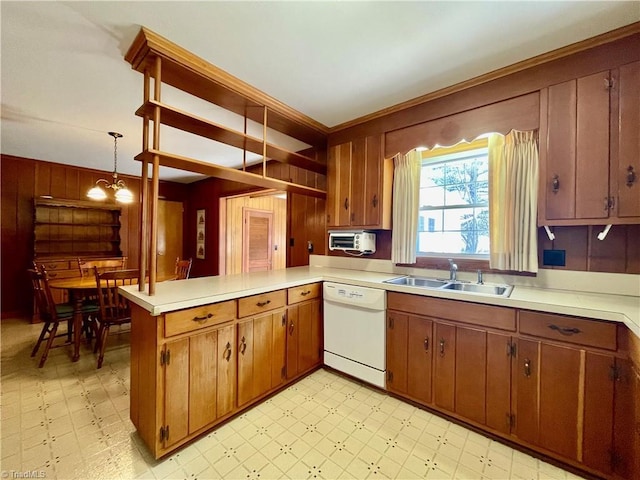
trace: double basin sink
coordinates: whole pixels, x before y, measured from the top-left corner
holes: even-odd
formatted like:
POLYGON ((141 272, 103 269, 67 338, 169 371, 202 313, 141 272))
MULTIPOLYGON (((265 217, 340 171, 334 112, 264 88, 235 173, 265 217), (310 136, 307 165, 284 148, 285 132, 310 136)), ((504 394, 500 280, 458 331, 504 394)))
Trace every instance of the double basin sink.
POLYGON ((483 295, 509 297, 513 288, 511 285, 503 285, 471 283, 460 281, 445 280, 412 276, 404 276, 384 281, 383 283, 405 286, 419 287, 427 289, 440 290, 458 291, 483 295))

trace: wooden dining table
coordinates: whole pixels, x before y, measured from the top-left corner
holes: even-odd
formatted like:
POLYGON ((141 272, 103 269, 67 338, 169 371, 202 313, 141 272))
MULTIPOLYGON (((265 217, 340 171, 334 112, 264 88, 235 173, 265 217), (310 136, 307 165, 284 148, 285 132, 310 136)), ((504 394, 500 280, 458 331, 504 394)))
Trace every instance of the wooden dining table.
MULTIPOLYGON (((49 279, 49 285, 51 289, 63 289, 67 291, 69 295, 69 303, 73 305, 73 350, 72 361, 75 362, 79 360, 80 354, 80 347, 82 335, 83 311, 83 302, 86 298, 97 295, 98 291, 95 277, 92 276, 88 277, 76 277, 60 279, 49 279)), ((158 281, 175 280, 175 275, 160 277, 158 281)))

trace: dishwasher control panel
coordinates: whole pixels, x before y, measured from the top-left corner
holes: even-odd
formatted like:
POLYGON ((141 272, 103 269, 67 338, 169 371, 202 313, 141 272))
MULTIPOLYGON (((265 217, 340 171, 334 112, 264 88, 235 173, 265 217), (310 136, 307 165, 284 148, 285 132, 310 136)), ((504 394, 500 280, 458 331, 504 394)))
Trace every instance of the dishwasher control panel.
POLYGON ((386 290, 335 283, 329 282, 324 282, 323 293, 325 301, 348 304, 372 310, 384 310, 386 307, 386 290))

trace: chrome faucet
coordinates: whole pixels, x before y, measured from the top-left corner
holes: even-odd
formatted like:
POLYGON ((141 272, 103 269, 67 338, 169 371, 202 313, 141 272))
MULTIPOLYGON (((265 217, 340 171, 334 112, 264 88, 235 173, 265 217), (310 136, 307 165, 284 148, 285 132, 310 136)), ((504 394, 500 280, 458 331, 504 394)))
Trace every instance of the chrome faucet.
POLYGON ((477 272, 477 283, 479 284, 483 284, 483 273, 481 269, 478 269, 477 272))
POLYGON ((448 259, 449 264, 450 268, 450 276, 449 280, 454 281, 458 280, 457 279, 457 272, 458 268, 457 264, 454 263, 452 259, 448 259))

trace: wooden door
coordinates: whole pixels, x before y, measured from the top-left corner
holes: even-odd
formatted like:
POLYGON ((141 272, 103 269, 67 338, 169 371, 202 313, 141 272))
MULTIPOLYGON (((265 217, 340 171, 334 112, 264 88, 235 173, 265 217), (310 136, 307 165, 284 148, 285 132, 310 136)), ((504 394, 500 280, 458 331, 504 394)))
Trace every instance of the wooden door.
POLYGON ((338 226, 350 226, 350 211, 349 207, 350 199, 351 177, 351 164, 352 146, 351 141, 343 144, 333 146, 329 148, 327 171, 327 226, 331 227, 338 226))
POLYGON ((400 393, 407 393, 407 370, 408 354, 407 350, 408 338, 408 315, 391 311, 387 315, 386 344, 386 360, 387 378, 386 383, 387 389, 400 393))
POLYGON ((615 151, 611 169, 612 185, 611 191, 613 195, 617 193, 617 201, 616 205, 618 217, 640 217, 640 87, 640 61, 619 67, 617 86, 614 80, 614 98, 617 89, 617 105, 612 110, 614 117, 612 123, 612 155, 615 151))
POLYGON ((581 352, 575 348, 553 345, 541 342, 540 346, 539 367, 539 445, 568 458, 576 460, 578 451, 578 431, 581 424, 579 417, 580 380, 581 374, 581 352))
POLYGON ((299 304, 298 327, 298 369, 300 373, 309 370, 318 364, 320 360, 321 317, 320 308, 320 300, 313 300, 299 304))
POLYGON ((299 317, 299 304, 297 305, 289 306, 287 309, 286 358, 286 373, 287 379, 291 379, 297 375, 299 371, 298 362, 299 355, 298 344, 298 333, 299 329, 297 328, 299 317))
POLYGON ((539 379, 539 342, 530 340, 518 339, 516 350, 516 363, 512 371, 513 399, 512 410, 515 414, 515 425, 513 432, 518 438, 531 444, 537 445, 539 437, 538 383, 539 379))
POLYGON ((547 127, 546 138, 541 139, 543 143, 546 139, 546 176, 544 180, 545 204, 545 219, 570 219, 575 218, 576 135, 576 81, 572 80, 548 87, 547 120, 547 127))
POLYGON ((235 340, 235 326, 231 325, 217 330, 218 334, 217 345, 217 397, 216 401, 217 405, 217 419, 231 412, 235 408, 236 363, 235 340))
POLYGON ((163 447, 168 447, 187 436, 189 432, 189 416, 185 410, 189 404, 189 338, 166 343, 164 351, 164 427, 169 429, 169 434, 165 438, 163 447))
POLYGON ((584 414, 583 443, 580 461, 586 465, 605 473, 612 473, 613 432, 614 412, 614 379, 612 375, 615 370, 615 358, 611 355, 590 352, 586 352, 585 357, 584 390, 584 414))
POLYGON ((253 347, 254 343, 253 336, 253 319, 248 319, 238 323, 237 330, 237 337, 238 341, 237 352, 237 374, 238 378, 237 383, 237 401, 239 407, 253 399, 253 381, 254 375, 253 370, 254 366, 253 347))
POLYGON ((455 333, 456 327, 452 325, 434 322, 434 331, 435 351, 433 385, 434 403, 438 406, 454 412, 455 376, 456 335, 455 333))
POLYGON ((432 403, 432 377, 431 379, 433 351, 434 347, 432 331, 433 322, 425 318, 414 316, 409 316, 408 321, 407 372, 407 392, 413 398, 425 403, 432 403))
POLYGON ((455 412, 464 417, 482 424, 486 423, 485 402, 486 395, 487 343, 487 331, 457 326, 456 330, 455 345, 455 412))
POLYGON ((605 71, 577 79, 577 116, 576 139, 576 218, 584 219, 597 218, 607 218, 609 214, 609 159, 610 79, 609 72, 605 71))
POLYGON ((210 331, 206 333, 195 335, 190 338, 189 359, 189 406, 188 413, 190 434, 215 421, 217 413, 217 364, 218 360, 216 356, 217 348, 217 331, 210 331))
POLYGON ((158 200, 158 231, 157 250, 158 254, 157 273, 159 278, 165 278, 171 276, 175 270, 175 263, 177 258, 183 258, 183 206, 182 202, 158 200))
POLYGON ((507 434, 511 432, 511 371, 513 346, 512 336, 488 331, 487 335, 486 394, 486 426, 507 434))
POLYGON ((272 314, 272 360, 271 387, 275 388, 284 382, 286 375, 286 331, 287 327, 286 316, 286 311, 282 310, 272 314))
POLYGON ((248 208, 243 208, 243 272, 250 272, 272 270, 273 234, 273 212, 248 208))

